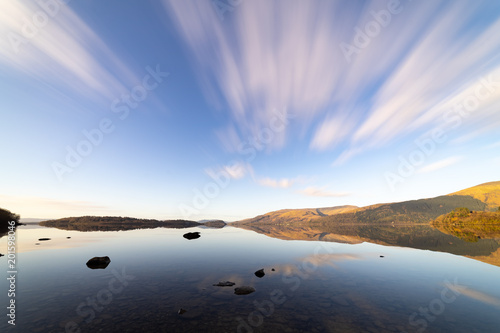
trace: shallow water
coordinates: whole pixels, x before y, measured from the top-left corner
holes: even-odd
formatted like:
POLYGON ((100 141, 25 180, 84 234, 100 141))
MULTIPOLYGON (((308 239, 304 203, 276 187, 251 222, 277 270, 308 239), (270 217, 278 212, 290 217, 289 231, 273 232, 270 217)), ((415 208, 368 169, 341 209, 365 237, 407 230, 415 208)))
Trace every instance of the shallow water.
MULTIPOLYGON (((288 332, 497 332, 500 325, 500 267, 452 254, 368 243, 350 244, 316 241, 281 240, 246 230, 230 227, 219 229, 196 228, 182 229, 152 229, 106 232, 78 232, 29 225, 18 228, 18 271, 16 285, 16 328, 7 323, 8 318, 4 315, 0 327, 3 332, 288 332), (84 264, 93 256, 110 256, 111 262, 106 269, 90 269, 84 264), (256 291, 248 295, 234 295, 234 288, 240 286, 253 286, 256 291), (201 234, 200 239, 188 240, 181 235, 198 230, 201 234), (237 283, 234 287, 217 287, 212 284, 227 280, 237 283), (266 275, 259 279, 254 272, 263 267, 266 275), (47 236, 50 241, 37 241, 47 236), (187 311, 182 314, 177 313, 181 308, 187 311)), ((0 292, 5 295, 9 287, 6 278, 0 281, 0 292)), ((3 272, 7 272, 7 258, 2 256, 0 263, 3 272)), ((0 238, 0 252, 5 253, 7 239, 0 238)), ((2 308, 6 310, 8 298, 2 297, 2 308)))

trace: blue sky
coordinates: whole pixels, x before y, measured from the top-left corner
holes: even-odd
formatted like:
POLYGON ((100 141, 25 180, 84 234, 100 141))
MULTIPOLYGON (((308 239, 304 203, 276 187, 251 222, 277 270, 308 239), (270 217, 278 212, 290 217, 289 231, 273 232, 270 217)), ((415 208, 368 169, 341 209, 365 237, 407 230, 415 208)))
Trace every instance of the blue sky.
POLYGON ((223 0, 217 1, 41 1, 2 1, 0 13, 0 149, 3 157, 0 166, 0 205, 26 217, 52 218, 86 215, 115 215, 165 219, 175 218, 236 220, 283 208, 325 207, 350 204, 359 206, 437 196, 500 178, 500 3, 493 1, 276 1, 223 0))

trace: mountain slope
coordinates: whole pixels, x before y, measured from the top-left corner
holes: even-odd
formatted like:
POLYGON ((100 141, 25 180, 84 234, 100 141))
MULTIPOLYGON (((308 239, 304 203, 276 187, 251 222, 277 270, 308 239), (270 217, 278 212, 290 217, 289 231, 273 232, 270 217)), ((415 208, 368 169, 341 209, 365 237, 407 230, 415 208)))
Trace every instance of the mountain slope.
POLYGON ((472 187, 461 191, 433 198, 414 200, 396 203, 378 204, 359 208, 355 206, 343 206, 330 208, 283 210, 267 213, 253 218, 235 222, 237 224, 283 224, 312 223, 327 224, 331 223, 354 224, 401 224, 428 223, 441 215, 446 214, 459 207, 466 207, 471 210, 478 211, 493 210, 500 206, 500 182, 491 182, 472 187))
POLYGON ((252 218, 235 222, 232 224, 245 224, 257 222, 261 224, 279 224, 286 223, 309 222, 326 216, 348 212, 360 208, 356 206, 336 206, 338 207, 333 207, 309 209, 285 209, 271 212, 252 218))
POLYGON ((479 200, 487 204, 487 209, 491 211, 496 211, 500 206, 500 181, 495 182, 491 182, 482 184, 469 188, 450 194, 451 195, 465 195, 470 196, 479 200))

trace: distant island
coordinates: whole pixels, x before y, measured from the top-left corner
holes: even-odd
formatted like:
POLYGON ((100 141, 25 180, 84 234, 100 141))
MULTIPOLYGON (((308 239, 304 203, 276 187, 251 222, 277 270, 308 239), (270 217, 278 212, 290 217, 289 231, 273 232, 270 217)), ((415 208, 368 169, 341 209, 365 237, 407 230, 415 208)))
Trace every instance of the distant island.
POLYGON ((194 221, 184 220, 166 220, 142 219, 127 217, 106 216, 102 217, 96 216, 84 216, 80 217, 71 217, 52 220, 43 221, 38 224, 42 226, 58 228, 58 229, 84 231, 114 231, 153 228, 177 228, 175 229, 187 228, 199 226, 204 226, 214 228, 222 228, 227 224, 221 220, 213 220, 202 223, 194 221))

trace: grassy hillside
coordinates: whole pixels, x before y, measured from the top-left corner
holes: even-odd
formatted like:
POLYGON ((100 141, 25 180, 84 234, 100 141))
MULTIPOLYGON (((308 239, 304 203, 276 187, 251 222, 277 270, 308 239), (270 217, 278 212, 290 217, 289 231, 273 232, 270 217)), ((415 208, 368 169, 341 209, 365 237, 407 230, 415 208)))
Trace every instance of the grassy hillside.
POLYGON ((336 206, 338 207, 333 207, 313 209, 286 209, 270 212, 253 218, 235 222, 235 224, 244 224, 257 222, 261 224, 279 224, 296 223, 313 221, 326 216, 348 212, 357 209, 357 206, 336 206))
POLYGON ((363 224, 367 223, 386 224, 404 224, 427 223, 438 217, 451 211, 456 208, 465 206, 475 210, 485 210, 486 204, 477 199, 467 196, 452 195, 454 196, 441 196, 436 198, 415 200, 397 203, 382 204, 367 207, 343 214, 340 214, 324 217, 316 221, 323 223, 348 223, 363 224))
POLYGON ((308 209, 282 210, 260 215, 254 218, 236 222, 236 225, 255 223, 263 225, 268 224, 293 224, 310 222, 326 224, 330 223, 345 224, 375 223, 380 224, 403 224, 428 223, 441 215, 446 214, 459 207, 466 207, 474 211, 497 210, 500 205, 500 182, 490 182, 447 195, 426 199, 415 200, 396 203, 378 204, 360 208, 353 206, 345 206, 328 208, 308 209))
POLYGON ((494 211, 498 210, 500 206, 500 181, 492 182, 486 183, 469 188, 450 194, 451 195, 467 195, 482 201, 486 203, 487 207, 487 210, 494 211))

